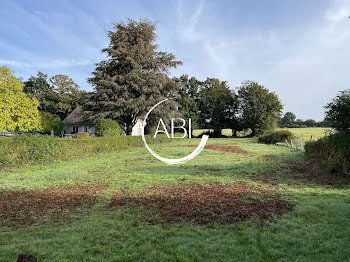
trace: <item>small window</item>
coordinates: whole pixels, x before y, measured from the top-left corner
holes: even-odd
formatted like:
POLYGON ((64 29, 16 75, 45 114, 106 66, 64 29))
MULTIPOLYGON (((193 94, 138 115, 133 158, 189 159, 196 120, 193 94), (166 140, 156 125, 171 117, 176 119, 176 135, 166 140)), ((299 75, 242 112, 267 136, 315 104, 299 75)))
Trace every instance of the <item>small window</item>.
POLYGON ((72 131, 73 134, 78 133, 78 126, 73 126, 72 131))
POLYGON ((85 126, 85 132, 88 132, 88 128, 89 127, 85 126))

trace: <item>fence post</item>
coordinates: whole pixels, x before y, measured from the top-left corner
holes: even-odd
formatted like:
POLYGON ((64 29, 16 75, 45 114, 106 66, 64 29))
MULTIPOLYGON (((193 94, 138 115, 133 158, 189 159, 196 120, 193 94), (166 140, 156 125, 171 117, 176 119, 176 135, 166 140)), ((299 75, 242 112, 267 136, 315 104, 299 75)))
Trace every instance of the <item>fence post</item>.
POLYGON ((293 141, 291 139, 291 148, 293 148, 293 141))
POLYGON ((303 135, 302 133, 301 142, 300 140, 301 146, 301 151, 305 150, 304 149, 303 140, 303 135))

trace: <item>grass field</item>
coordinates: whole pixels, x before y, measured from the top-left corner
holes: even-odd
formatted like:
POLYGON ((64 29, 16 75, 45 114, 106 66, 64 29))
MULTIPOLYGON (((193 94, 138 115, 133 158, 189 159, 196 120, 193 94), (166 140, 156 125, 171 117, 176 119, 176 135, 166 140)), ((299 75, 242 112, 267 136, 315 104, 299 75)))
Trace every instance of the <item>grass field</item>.
MULTIPOLYGON (((326 173, 322 166, 305 160, 304 153, 280 146, 257 144, 251 139, 209 139, 207 146, 197 158, 182 165, 168 166, 153 158, 144 147, 129 148, 121 151, 96 155, 87 159, 66 162, 60 161, 50 165, 21 168, 0 174, 0 261, 16 261, 19 253, 32 254, 41 261, 276 261, 350 261, 350 179, 326 173)), ((187 139, 156 147, 157 152, 165 156, 181 157, 191 152, 200 139, 187 139)))
POLYGON ((315 127, 311 127, 313 128, 285 128, 291 131, 297 138, 301 138, 303 135, 304 141, 309 141, 311 138, 312 135, 313 139, 317 139, 321 138, 325 136, 327 132, 331 130, 331 128, 315 127))
MULTIPOLYGON (((315 141, 316 138, 317 139, 324 137, 326 135, 327 131, 331 130, 331 128, 317 127, 313 127, 311 128, 277 128, 280 129, 287 129, 289 130, 298 138, 304 137, 304 141, 308 141, 311 139, 311 135, 315 141)), ((198 129, 193 131, 193 135, 197 136, 201 134, 202 133, 208 131, 205 129, 198 129)), ((223 129, 221 134, 228 136, 232 136, 232 130, 230 129, 223 129)), ((246 132, 240 132, 239 131, 238 136, 244 136, 249 134, 246 132)))

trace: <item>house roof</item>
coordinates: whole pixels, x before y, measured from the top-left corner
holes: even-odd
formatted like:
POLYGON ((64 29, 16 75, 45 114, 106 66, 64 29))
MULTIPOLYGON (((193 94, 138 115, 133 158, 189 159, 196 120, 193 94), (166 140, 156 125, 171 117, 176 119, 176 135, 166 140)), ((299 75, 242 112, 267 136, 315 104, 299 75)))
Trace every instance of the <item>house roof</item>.
POLYGON ((82 106, 78 106, 65 118, 63 122, 66 124, 79 124, 86 123, 84 111, 82 106))

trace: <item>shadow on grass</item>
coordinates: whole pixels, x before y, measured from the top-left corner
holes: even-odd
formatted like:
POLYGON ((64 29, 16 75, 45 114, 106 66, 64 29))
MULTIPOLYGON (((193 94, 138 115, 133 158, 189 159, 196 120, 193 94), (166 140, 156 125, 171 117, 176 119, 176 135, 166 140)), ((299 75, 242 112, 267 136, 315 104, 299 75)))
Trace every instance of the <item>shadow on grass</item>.
POLYGON ((350 177, 346 175, 331 173, 321 164, 316 161, 311 161, 307 160, 301 161, 288 161, 274 158, 272 159, 267 159, 264 162, 252 160, 246 163, 232 163, 223 165, 213 164, 201 164, 195 165, 186 163, 179 168, 160 164, 155 166, 137 167, 131 167, 130 170, 133 173, 145 173, 162 176, 162 175, 173 176, 187 175, 193 177, 197 177, 203 175, 215 178, 220 177, 226 180, 232 180, 248 180, 276 185, 277 184, 292 185, 312 187, 341 188, 350 188, 350 177))

